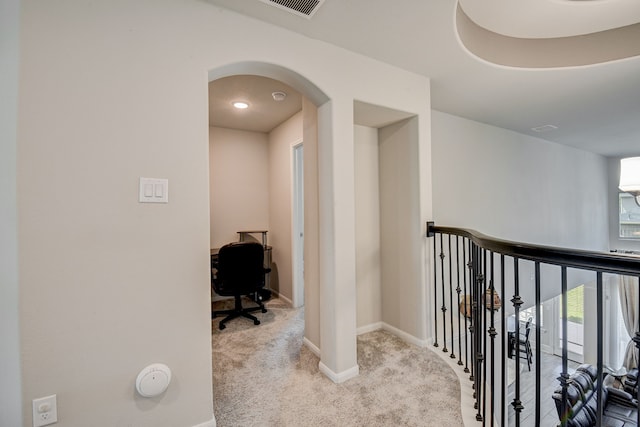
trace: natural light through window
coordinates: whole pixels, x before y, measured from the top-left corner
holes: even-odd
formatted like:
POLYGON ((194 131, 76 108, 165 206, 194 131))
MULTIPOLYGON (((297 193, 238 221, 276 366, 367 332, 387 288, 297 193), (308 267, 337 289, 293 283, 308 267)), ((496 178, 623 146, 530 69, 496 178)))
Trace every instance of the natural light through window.
MULTIPOLYGON (((567 310, 568 314, 567 318, 568 336, 567 338, 569 351, 578 355, 583 355, 584 337, 584 284, 567 292, 567 310)), ((561 327, 559 333, 559 348, 562 348, 563 332, 561 327)), ((562 320, 562 310, 560 310, 560 320, 562 320)))
POLYGON ((633 196, 627 193, 619 193, 619 234, 620 238, 633 239, 640 239, 640 209, 633 196))
POLYGON ((542 315, 542 308, 541 309, 541 318, 538 322, 535 315, 536 313, 536 307, 534 306, 527 309, 521 310, 519 313, 519 320, 523 323, 525 323, 530 317, 532 320, 532 324, 535 325, 543 326, 542 315))

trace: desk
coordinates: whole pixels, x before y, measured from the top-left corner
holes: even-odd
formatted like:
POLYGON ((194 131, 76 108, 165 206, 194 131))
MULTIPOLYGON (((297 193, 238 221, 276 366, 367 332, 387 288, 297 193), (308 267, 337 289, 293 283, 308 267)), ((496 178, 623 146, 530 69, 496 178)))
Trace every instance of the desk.
POLYGON ((265 247, 267 247, 267 235, 268 231, 264 230, 245 230, 243 231, 238 231, 237 233, 239 236, 239 241, 241 242, 246 241, 249 236, 253 234, 261 234, 262 244, 265 247))

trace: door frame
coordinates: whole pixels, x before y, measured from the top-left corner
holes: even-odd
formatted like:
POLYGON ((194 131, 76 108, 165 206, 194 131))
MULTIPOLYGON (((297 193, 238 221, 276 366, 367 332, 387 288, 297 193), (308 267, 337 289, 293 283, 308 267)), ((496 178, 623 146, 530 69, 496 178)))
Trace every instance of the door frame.
POLYGON ((291 148, 292 181, 291 201, 292 207, 291 212, 292 264, 292 301, 294 309, 304 305, 304 152, 302 138, 292 143, 291 148))

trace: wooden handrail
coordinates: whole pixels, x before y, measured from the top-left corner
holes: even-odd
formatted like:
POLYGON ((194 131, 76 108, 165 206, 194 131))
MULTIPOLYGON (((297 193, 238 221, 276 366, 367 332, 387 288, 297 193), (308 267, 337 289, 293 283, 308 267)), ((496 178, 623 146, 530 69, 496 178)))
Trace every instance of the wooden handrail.
POLYGON ((431 237, 437 233, 455 235, 468 238, 478 246, 493 252, 526 260, 537 261, 543 263, 616 274, 622 274, 640 276, 640 257, 634 255, 596 251, 591 251, 531 244, 494 238, 471 229, 437 226, 432 222, 427 222, 427 237, 431 237))

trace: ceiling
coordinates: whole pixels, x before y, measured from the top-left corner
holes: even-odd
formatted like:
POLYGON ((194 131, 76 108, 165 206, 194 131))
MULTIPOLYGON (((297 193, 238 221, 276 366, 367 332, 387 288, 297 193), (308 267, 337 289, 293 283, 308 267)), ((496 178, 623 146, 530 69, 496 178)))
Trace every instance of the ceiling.
MULTIPOLYGON (((388 0, 325 0, 310 20, 256 0, 207 0, 213 4, 283 27, 312 38, 321 40, 431 78, 432 108, 459 116, 608 156, 640 155, 640 56, 580 66, 564 65, 560 67, 498 65, 475 55, 473 43, 463 44, 458 30, 459 8, 474 22, 495 35, 520 40, 540 39, 551 43, 573 37, 594 36, 620 26, 631 28, 640 22, 640 2, 636 0, 518 0, 518 8, 511 6, 512 0, 485 0, 480 7, 469 0, 436 0, 404 0, 400 2, 388 0), (557 128, 540 134, 531 129, 551 124, 557 128)), ((639 46, 640 38, 628 32, 625 38, 609 37, 609 45, 601 39, 596 47, 605 51, 621 45, 639 46)))
POLYGON ((209 125, 213 126, 267 133, 302 109, 302 95, 282 82, 261 76, 241 75, 236 75, 215 80, 209 83, 209 125), (249 107, 245 109, 238 109, 232 106, 235 101, 242 101, 248 103, 249 107), (273 94, 277 92, 285 93, 286 97, 280 101, 275 101, 273 94))

